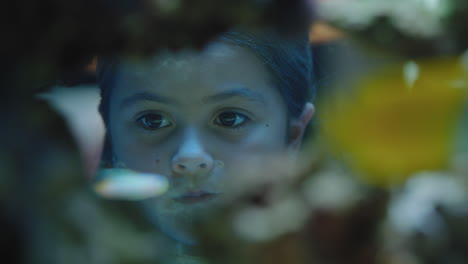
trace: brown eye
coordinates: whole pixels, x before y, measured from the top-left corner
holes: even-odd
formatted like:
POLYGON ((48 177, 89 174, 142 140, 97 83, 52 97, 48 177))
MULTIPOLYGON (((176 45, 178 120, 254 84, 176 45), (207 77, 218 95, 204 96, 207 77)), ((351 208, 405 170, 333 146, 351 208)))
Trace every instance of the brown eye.
POLYGON ((167 118, 160 114, 146 114, 144 115, 138 119, 138 121, 143 128, 151 130, 161 129, 162 128, 167 127, 171 125, 171 123, 167 118))
POLYGON ((249 120, 251 120, 245 115, 237 112, 233 112, 232 111, 228 112, 224 112, 217 116, 215 120, 216 124, 221 126, 233 128, 239 127, 243 125, 249 120))

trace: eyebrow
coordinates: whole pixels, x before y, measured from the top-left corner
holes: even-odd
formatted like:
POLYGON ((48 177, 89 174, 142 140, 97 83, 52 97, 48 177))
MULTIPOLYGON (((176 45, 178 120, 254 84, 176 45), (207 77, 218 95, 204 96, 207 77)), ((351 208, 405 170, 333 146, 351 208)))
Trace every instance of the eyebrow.
POLYGON ((170 99, 170 98, 153 93, 149 92, 138 92, 126 98, 121 102, 120 107, 122 108, 130 106, 138 102, 139 101, 149 101, 156 102, 164 104, 169 104, 174 103, 176 102, 170 99))
MULTIPOLYGON (((237 88, 225 91, 224 91, 217 94, 205 97, 201 100, 205 103, 211 103, 228 100, 236 98, 242 98, 251 101, 260 103, 265 104, 265 98, 259 93, 247 88, 237 88)), ((165 104, 177 104, 177 102, 167 97, 163 96, 150 92, 145 92, 136 93, 122 100, 120 107, 122 108, 130 106, 140 101, 150 101, 165 104)))
POLYGON ((221 101, 223 101, 236 98, 241 98, 260 103, 265 104, 265 98, 259 93, 247 88, 237 88, 225 91, 222 92, 217 94, 206 97, 203 98, 203 102, 210 103, 221 101))

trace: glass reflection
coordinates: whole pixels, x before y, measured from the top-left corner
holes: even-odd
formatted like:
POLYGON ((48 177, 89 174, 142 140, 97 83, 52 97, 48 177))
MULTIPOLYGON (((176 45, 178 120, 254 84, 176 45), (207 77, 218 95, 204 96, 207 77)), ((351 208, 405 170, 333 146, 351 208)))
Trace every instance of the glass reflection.
POLYGON ((305 129, 314 112, 314 106, 307 100, 311 93, 311 58, 307 32, 286 37, 274 32, 241 32, 237 31, 224 34, 201 50, 166 51, 145 59, 124 57, 100 58, 98 72, 102 100, 99 108, 107 129, 106 141, 103 154, 103 169, 112 171, 114 167, 148 174, 168 180, 169 186, 165 192, 155 192, 155 198, 143 201, 148 215, 164 233, 179 242, 190 245, 197 244, 194 227, 208 217, 214 209, 218 209, 258 194, 268 203, 278 185, 285 184, 281 178, 291 173, 294 158, 300 147, 305 129))

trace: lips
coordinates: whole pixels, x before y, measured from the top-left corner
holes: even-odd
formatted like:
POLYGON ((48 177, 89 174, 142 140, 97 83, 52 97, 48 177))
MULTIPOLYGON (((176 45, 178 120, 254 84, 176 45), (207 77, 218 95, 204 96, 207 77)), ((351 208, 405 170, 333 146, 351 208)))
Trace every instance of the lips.
POLYGON ((215 198, 220 194, 211 192, 204 191, 197 191, 193 192, 187 192, 181 195, 174 198, 175 201, 186 204, 193 204, 206 202, 211 200, 215 198))

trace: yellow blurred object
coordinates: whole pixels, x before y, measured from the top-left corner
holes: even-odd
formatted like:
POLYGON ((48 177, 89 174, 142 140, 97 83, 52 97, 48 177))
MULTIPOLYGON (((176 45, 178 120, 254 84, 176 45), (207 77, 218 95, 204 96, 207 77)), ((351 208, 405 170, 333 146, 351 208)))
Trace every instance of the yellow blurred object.
POLYGON ((358 81, 351 92, 343 90, 333 96, 320 107, 322 123, 321 133, 332 152, 344 158, 347 163, 359 173, 365 182, 382 186, 401 184, 413 173, 419 171, 444 169, 453 151, 458 120, 461 115, 468 86, 468 69, 465 55, 464 61, 457 57, 429 59, 393 66, 358 81))
POLYGON ((310 30, 309 35, 309 39, 311 43, 316 44, 320 44, 330 42, 337 41, 345 37, 345 33, 336 28, 324 22, 319 21, 312 24, 310 30))

